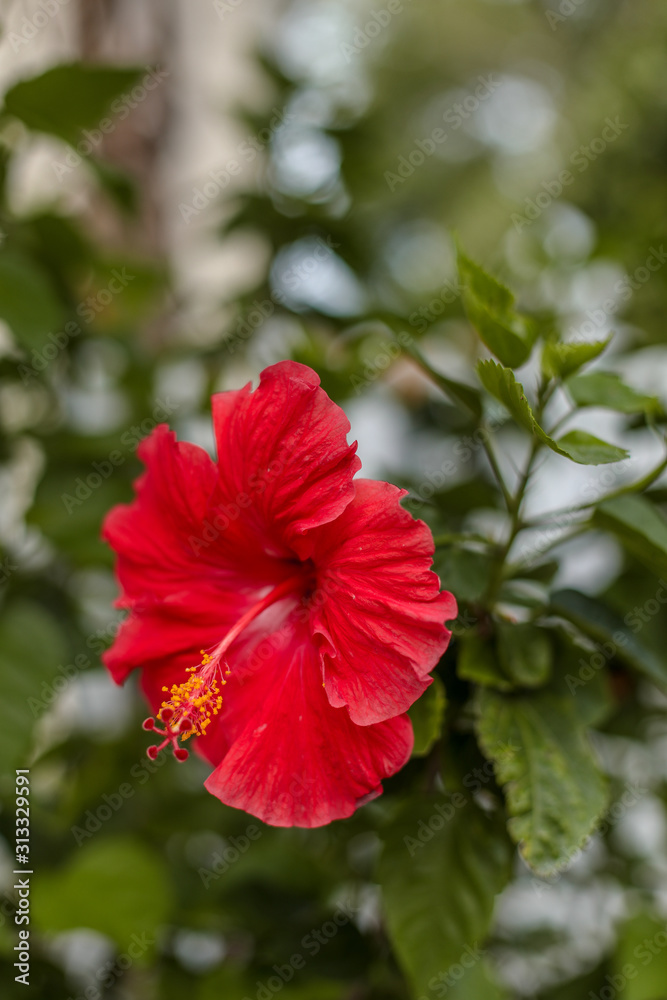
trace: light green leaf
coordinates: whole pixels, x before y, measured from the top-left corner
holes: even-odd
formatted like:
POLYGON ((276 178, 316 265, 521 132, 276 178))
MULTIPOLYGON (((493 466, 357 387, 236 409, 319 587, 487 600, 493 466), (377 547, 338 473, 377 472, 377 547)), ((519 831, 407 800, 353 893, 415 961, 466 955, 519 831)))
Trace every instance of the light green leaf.
POLYGON ((517 686, 528 687, 537 687, 547 682, 550 676, 553 663, 553 651, 548 632, 531 624, 500 622, 497 626, 497 646, 500 665, 503 671, 517 686))
POLYGON ((477 732, 483 751, 494 762, 497 780, 504 786, 510 817, 508 828, 528 865, 538 874, 547 875, 560 869, 584 843, 593 831, 607 804, 606 782, 598 768, 572 699, 549 691, 523 696, 505 696, 486 688, 478 692, 477 732), (511 754, 497 752, 499 743, 519 747, 519 751, 511 754))
POLYGON ((42 930, 56 933, 74 928, 87 927, 109 936, 121 948, 126 947, 134 935, 146 935, 147 954, 153 951, 158 927, 167 921, 170 909, 169 875, 161 856, 130 837, 108 838, 101 834, 99 838, 86 841, 69 859, 65 867, 57 871, 41 873, 32 886, 32 911, 35 922, 42 930))
MULTIPOLYGON (((398 958, 417 997, 434 995, 432 988, 444 986, 450 969, 465 960, 471 971, 482 959, 482 952, 492 915, 496 895, 504 888, 510 876, 512 854, 500 814, 486 815, 459 792, 457 797, 407 802, 397 821, 384 837, 385 844, 379 867, 378 877, 382 888, 388 931, 398 958)), ((461 998, 476 995, 463 990, 468 971, 458 987, 461 998)))
POLYGON ((628 452, 624 449, 608 443, 586 432, 579 430, 572 430, 560 438, 551 446, 553 450, 570 458, 579 464, 590 465, 608 464, 623 460, 628 457, 628 452))
POLYGON ((657 656, 640 642, 636 635, 614 611, 600 601, 570 589, 563 589, 554 593, 551 598, 551 610, 577 626, 581 632, 597 641, 605 644, 605 650, 611 650, 606 658, 617 657, 661 686, 667 687, 667 660, 657 656))
POLYGON ((561 343, 552 341, 545 344, 542 356, 542 370, 549 377, 565 378, 573 373, 581 367, 601 354, 606 349, 612 338, 604 340, 587 343, 561 343))
POLYGON ((446 706, 446 698, 444 686, 436 675, 432 683, 418 700, 413 704, 408 713, 414 729, 414 740, 413 757, 422 757, 427 755, 440 735, 446 706))
POLYGON ((503 691, 511 690, 513 686, 510 680, 504 675, 499 662, 491 644, 474 635, 462 641, 457 664, 457 672, 462 679, 485 685, 489 685, 503 691))
POLYGON ((604 464, 621 460, 628 456, 625 450, 609 444, 583 431, 574 430, 555 441, 537 424, 521 383, 517 382, 513 372, 491 360, 478 362, 477 372, 485 388, 507 408, 519 425, 533 434, 545 445, 558 454, 581 464, 604 464))
POLYGON ((28 767, 34 725, 56 698, 66 680, 59 667, 67 664, 67 646, 56 620, 38 605, 25 601, 5 606, 0 627, 0 675, 3 679, 3 721, 0 727, 0 759, 5 773, 17 767, 28 767))
POLYGON ((629 414, 661 410, 660 402, 657 398, 640 393, 625 384, 618 375, 606 372, 596 372, 591 374, 578 376, 568 379, 566 386, 574 401, 579 406, 601 406, 629 414))
POLYGON ((623 495, 602 503, 594 511, 593 520, 595 524, 614 533, 629 551, 659 576, 667 574, 667 521, 657 508, 645 497, 636 495, 623 495))
POLYGON ((665 937, 665 921, 644 912, 634 917, 621 928, 613 961, 614 975, 623 979, 623 985, 616 994, 619 1000, 663 1000, 667 981, 667 950, 664 945, 665 937), (627 975, 628 967, 632 967, 634 973, 627 975))
POLYGON ((72 63, 55 66, 36 77, 19 82, 10 88, 5 95, 5 111, 21 120, 28 128, 52 134, 74 145, 80 140, 82 129, 96 127, 105 115, 113 99, 132 86, 146 70, 137 68, 120 68, 72 63))

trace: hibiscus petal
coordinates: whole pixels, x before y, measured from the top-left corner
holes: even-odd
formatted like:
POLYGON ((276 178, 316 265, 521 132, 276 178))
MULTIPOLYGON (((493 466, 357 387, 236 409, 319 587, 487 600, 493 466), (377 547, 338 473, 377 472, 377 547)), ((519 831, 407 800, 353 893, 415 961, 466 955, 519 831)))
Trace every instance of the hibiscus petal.
POLYGON ((286 360, 263 370, 258 388, 251 393, 249 384, 240 390, 221 393, 213 397, 213 416, 217 442, 221 500, 226 509, 243 508, 239 530, 256 533, 266 540, 267 551, 284 556, 287 547, 304 559, 310 555, 304 534, 308 529, 332 520, 342 512, 354 495, 353 476, 360 467, 355 444, 348 445, 346 438, 350 425, 342 410, 321 389, 317 375, 306 366, 286 360))
POLYGON ((442 623, 457 617, 456 599, 448 592, 439 593, 439 579, 430 569, 434 548, 431 534, 425 523, 415 520, 398 502, 407 493, 387 483, 356 479, 356 497, 334 523, 312 531, 314 563, 318 566, 318 593, 322 596, 311 616, 312 630, 324 638, 323 655, 325 688, 332 706, 347 706, 352 720, 361 725, 376 723, 405 712, 432 681, 428 676, 446 649, 452 633, 442 623))
MULTIPOLYGON (((381 793, 381 781, 401 768, 408 761, 413 745, 412 725, 405 715, 371 726, 356 726, 345 708, 332 708, 323 689, 317 655, 304 625, 296 624, 279 649, 274 642, 270 656, 259 666, 238 676, 232 659, 232 673, 225 695, 225 712, 211 741, 225 737, 230 748, 205 784, 208 790, 226 804, 244 810, 272 825, 313 827, 350 816, 359 805, 381 793)), ((203 746, 209 738, 198 741, 203 746)))

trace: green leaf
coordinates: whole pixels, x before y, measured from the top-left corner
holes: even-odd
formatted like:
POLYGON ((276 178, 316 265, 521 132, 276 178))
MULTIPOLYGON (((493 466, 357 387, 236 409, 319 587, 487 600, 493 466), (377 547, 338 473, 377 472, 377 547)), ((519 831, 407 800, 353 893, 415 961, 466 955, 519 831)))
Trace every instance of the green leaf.
POLYGON ((19 82, 9 89, 5 96, 5 111, 21 120, 28 128, 52 134, 74 145, 80 140, 82 129, 96 127, 105 115, 113 99, 132 86, 146 70, 138 68, 119 68, 71 63, 54 67, 36 77, 19 82))
MULTIPOLYGON (((496 895, 504 888, 510 876, 512 852, 499 814, 486 815, 461 792, 450 799, 407 802, 397 821, 384 837, 385 845, 380 862, 378 877, 382 887, 387 927, 398 958, 410 982, 415 996, 434 995, 431 990, 446 985, 447 973, 465 957, 472 970, 481 960, 484 941, 490 924, 496 895)), ((460 996, 476 996, 463 991, 468 972, 457 987, 460 996)))
POLYGON ((32 912, 36 924, 43 930, 56 933, 74 928, 87 927, 109 936, 121 948, 126 948, 134 936, 146 935, 147 954, 153 951, 158 927, 167 921, 170 909, 169 875, 161 855, 129 837, 101 838, 84 842, 77 852, 70 857, 65 867, 55 872, 42 872, 32 887, 32 912))
POLYGON ((551 610, 574 624, 586 635, 603 644, 604 655, 607 660, 617 657, 661 686, 667 687, 667 661, 657 656, 639 641, 634 631, 626 625, 625 621, 606 605, 595 599, 571 589, 565 589, 555 592, 551 597, 551 610))
POLYGON ((437 550, 435 560, 436 569, 443 582, 443 586, 455 593, 459 601, 476 601, 482 596, 488 584, 492 560, 487 554, 468 549, 457 547, 437 550))
POLYGON ((474 635, 462 640, 457 665, 457 672, 462 679, 483 685, 489 685, 503 691, 510 691, 513 685, 503 673, 493 648, 491 644, 474 635))
POLYGON ((497 399, 502 403, 518 423, 531 433, 537 433, 546 444, 547 436, 537 423, 521 383, 517 382, 513 372, 509 369, 491 360, 484 360, 477 363, 477 372, 485 388, 497 399))
POLYGON ((537 687, 547 682, 550 676, 553 663, 553 651, 548 632, 531 624, 500 622, 497 626, 497 646, 500 665, 503 671, 517 686, 528 687, 537 687))
POLYGON ((542 369, 545 374, 550 377, 566 378, 587 363, 600 355, 606 349, 612 338, 604 340, 587 343, 561 343, 551 341, 545 344, 542 356, 542 369))
POLYGON ((567 457, 580 464, 606 464, 626 458, 628 454, 625 450, 609 444, 585 432, 574 430, 555 441, 537 423, 521 383, 517 382, 513 372, 490 359, 478 363, 477 372, 485 388, 507 408, 518 424, 536 436, 542 443, 561 456, 567 457))
POLYGON ((3 721, 0 727, 0 760, 5 771, 28 766, 32 740, 32 730, 36 720, 43 714, 47 705, 53 702, 66 680, 59 667, 67 664, 67 646, 56 620, 38 605, 25 601, 8 605, 3 611, 3 618, 0 624, 0 675, 3 679, 3 721))
POLYGON ((664 1000, 667 980, 667 950, 664 945, 665 937, 665 922, 644 912, 630 919, 620 930, 617 947, 613 959, 614 976, 622 978, 623 984, 616 994, 620 1000, 664 1000), (633 971, 628 975, 630 966, 633 971))
POLYGON ((579 464, 590 465, 608 464, 623 460, 628 457, 628 452, 624 449, 606 442, 586 432, 579 430, 572 430, 549 446, 559 454, 563 454, 579 464))
POLYGON ((582 846, 593 831, 607 804, 606 782, 598 768, 571 697, 557 695, 551 690, 523 696, 505 696, 487 688, 479 690, 477 704, 477 732, 483 752, 494 762, 497 780, 504 786, 510 817, 508 828, 527 864, 537 873, 543 875, 554 873, 582 846), (497 753, 499 743, 521 748, 516 754, 497 753))
POLYGON ((623 383, 622 379, 616 374, 605 372, 596 372, 591 374, 578 376, 568 379, 565 385, 577 406, 602 406, 621 412, 631 414, 661 410, 661 405, 657 397, 642 394, 623 383))
POLYGON ((57 333, 64 321, 64 312, 45 273, 28 257, 14 251, 2 249, 0 253, 0 316, 10 327, 20 345, 25 348, 40 350, 48 340, 48 333, 57 333))
POLYGON ((602 503, 594 510, 593 523, 610 531, 620 540, 627 549, 658 576, 667 574, 667 521, 655 506, 646 498, 638 495, 623 495, 602 503))
POLYGON ((464 288, 463 302, 467 316, 486 346, 505 365, 518 368, 529 358, 537 333, 537 328, 524 317, 520 316, 513 311, 514 297, 509 290, 459 250, 458 259, 459 277, 464 288))
POLYGON ((446 698, 444 686, 436 675, 432 683, 418 700, 413 704, 408 713, 414 729, 414 740, 413 757, 422 757, 427 755, 440 735, 446 706, 446 698))

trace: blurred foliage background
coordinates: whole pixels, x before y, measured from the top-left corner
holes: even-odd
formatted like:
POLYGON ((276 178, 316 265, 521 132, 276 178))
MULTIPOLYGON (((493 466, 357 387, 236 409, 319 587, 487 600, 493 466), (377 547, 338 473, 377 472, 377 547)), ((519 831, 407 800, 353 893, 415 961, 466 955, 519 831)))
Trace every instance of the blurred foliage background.
MULTIPOLYGON (((4 4, 0 177, 0 673, 3 691, 0 946, 4 997, 25 995, 14 981, 14 768, 31 768, 31 994, 46 998, 281 998, 293 1000, 402 1000, 413 997, 659 1000, 667 995, 666 645, 667 493, 659 471, 664 450, 667 169, 667 7, 648 0, 414 0, 197 3, 42 2, 4 4), (137 441, 165 419, 183 437, 212 448, 209 394, 239 385, 288 355, 313 366, 351 421, 366 473, 408 487, 407 507, 430 524, 438 541, 435 567, 461 604, 453 644, 427 697, 414 708, 417 754, 379 798, 347 821, 314 831, 270 829, 204 792, 205 765, 146 760, 142 705, 133 685, 114 689, 98 658, 117 630, 111 554, 99 540, 100 520, 114 503, 130 500, 137 441), (542 450, 527 481, 519 534, 509 555, 503 493, 488 458, 515 499, 531 443, 516 393, 500 392, 512 413, 482 391, 473 366, 486 352, 470 324, 481 308, 489 323, 486 342, 521 323, 548 342, 613 340, 592 368, 624 376, 571 387, 579 427, 629 450, 629 459, 593 467, 542 450), (208 167, 193 154, 177 185, 168 173, 187 129, 189 81, 207 68, 180 43, 192 20, 209 40, 205 59, 227 58, 235 45, 253 50, 244 73, 229 72, 219 106, 235 115, 226 152, 208 167), (516 291, 522 314, 498 308, 498 289, 469 268, 473 292, 462 297, 453 232, 467 252, 516 291), (596 509, 608 494, 644 479, 649 492, 596 509)), ((512 361, 495 352, 517 375, 540 416, 547 413, 538 352, 512 361)), ((556 380, 546 423, 568 418, 567 393, 556 380)))

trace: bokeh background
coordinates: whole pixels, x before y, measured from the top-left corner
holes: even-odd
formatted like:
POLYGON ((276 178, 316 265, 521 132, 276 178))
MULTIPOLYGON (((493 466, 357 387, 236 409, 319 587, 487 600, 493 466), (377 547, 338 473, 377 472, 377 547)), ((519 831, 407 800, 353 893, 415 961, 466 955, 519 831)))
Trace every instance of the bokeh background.
MULTIPOLYGON (((386 926, 378 861, 396 805, 422 788, 453 789, 482 761, 464 724, 447 728, 436 757, 415 760, 354 818, 317 831, 275 830, 223 805, 203 791, 204 763, 147 762, 142 704, 133 684, 115 689, 98 659, 118 628, 111 554, 98 538, 104 512, 131 497, 136 442, 164 419, 184 438, 212 449, 209 395, 256 378, 262 367, 288 356, 312 365, 349 417, 366 473, 404 485, 435 531, 496 530, 499 501, 480 447, 459 448, 467 423, 392 338, 400 330, 441 370, 467 381, 480 349, 460 306, 453 236, 516 290, 522 305, 580 340, 616 334, 605 363, 638 389, 664 398, 667 379, 665 343, 667 179, 667 7, 652 0, 304 0, 287 4, 267 0, 3 0, 0 11, 0 479, 0 640, 2 794, 0 865, 2 996, 26 995, 13 981, 13 768, 32 767, 32 996, 59 998, 283 998, 287 1000, 397 1000, 420 995, 386 926), (306 964, 286 982, 273 969, 301 953, 306 964)), ((548 880, 537 879, 498 837, 499 865, 488 867, 466 818, 448 841, 448 872, 467 875, 495 910, 487 937, 466 943, 485 952, 468 973, 427 997, 658 1000, 667 995, 666 699, 649 683, 630 683, 621 672, 616 705, 595 743, 614 788, 635 796, 568 866, 548 880), (648 938, 655 948, 645 965, 634 950, 648 938)), ((604 533, 557 548, 553 584, 607 597, 622 615, 652 598, 659 583, 604 533)), ((552 457, 541 466, 528 497, 531 514, 580 502, 618 481, 552 457)), ((636 479, 661 452, 647 426, 596 408, 587 415, 589 429, 632 448, 620 475, 636 479)), ((424 944, 437 954, 448 927, 466 923, 479 901, 463 884, 457 911, 439 913, 448 880, 417 905, 424 944)), ((486 569, 443 554, 438 565, 445 586, 474 601, 486 569)), ((497 413, 500 460, 509 479, 526 445, 520 432, 497 413)), ((642 638, 663 661, 667 636, 662 608, 643 627, 642 638)), ((408 856, 402 846, 404 904, 408 915, 415 901, 408 856)), ((449 699, 464 706, 466 687, 442 666, 449 699)), ((498 789, 486 770, 479 793, 493 801, 498 789)))

